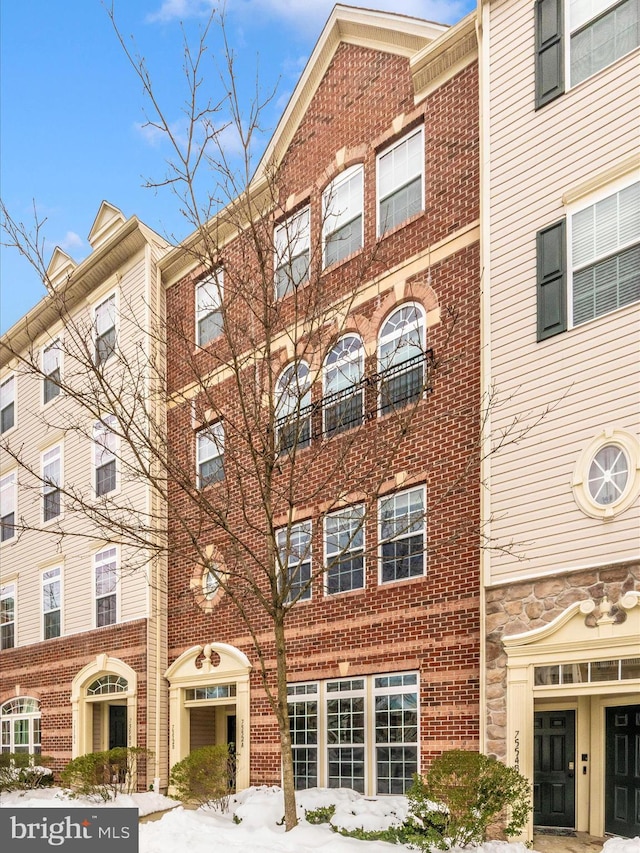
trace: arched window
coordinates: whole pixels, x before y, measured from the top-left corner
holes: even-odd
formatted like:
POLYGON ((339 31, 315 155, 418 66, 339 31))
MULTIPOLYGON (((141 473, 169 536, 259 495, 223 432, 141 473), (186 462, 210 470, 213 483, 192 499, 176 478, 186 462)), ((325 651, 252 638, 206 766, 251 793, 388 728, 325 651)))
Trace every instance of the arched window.
POLYGON ((291 451, 294 447, 305 447, 309 445, 311 437, 311 388, 309 368, 306 362, 300 361, 291 364, 283 371, 276 383, 276 445, 279 452, 291 451))
POLYGON ((424 391, 426 339, 424 309, 416 303, 406 303, 394 311, 384 323, 380 331, 378 345, 378 354, 380 379, 379 398, 379 409, 381 415, 412 403, 420 399, 424 391))
POLYGON ((1 749, 2 753, 27 753, 32 754, 41 752, 41 719, 40 704, 38 700, 30 697, 17 697, 4 703, 0 708, 1 749))
POLYGON ((362 382, 364 371, 364 351, 362 341, 358 335, 347 335, 339 340, 326 356, 323 368, 323 427, 325 435, 329 436, 348 429, 362 423, 364 403, 362 382))
POLYGON ((87 696, 95 696, 127 692, 128 688, 128 683, 126 679, 121 676, 113 674, 109 675, 103 675, 91 683, 87 688, 87 696))

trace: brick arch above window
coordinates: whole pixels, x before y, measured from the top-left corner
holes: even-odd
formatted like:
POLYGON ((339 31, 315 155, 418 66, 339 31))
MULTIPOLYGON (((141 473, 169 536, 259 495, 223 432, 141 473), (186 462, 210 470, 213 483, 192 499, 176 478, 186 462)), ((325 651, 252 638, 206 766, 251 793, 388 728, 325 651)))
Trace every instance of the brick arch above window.
POLYGON ((369 144, 364 143, 353 147, 344 147, 338 150, 335 155, 316 182, 316 188, 321 194, 325 190, 330 183, 344 171, 352 166, 359 165, 365 165, 368 156, 373 154, 374 148, 369 144))
POLYGON ((392 290, 382 297, 370 321, 371 329, 374 336, 378 334, 386 318, 396 309, 406 302, 414 302, 422 306, 425 312, 425 321, 427 326, 434 325, 439 321, 439 305, 437 297, 431 285, 424 283, 408 283, 404 281, 398 283, 392 290))

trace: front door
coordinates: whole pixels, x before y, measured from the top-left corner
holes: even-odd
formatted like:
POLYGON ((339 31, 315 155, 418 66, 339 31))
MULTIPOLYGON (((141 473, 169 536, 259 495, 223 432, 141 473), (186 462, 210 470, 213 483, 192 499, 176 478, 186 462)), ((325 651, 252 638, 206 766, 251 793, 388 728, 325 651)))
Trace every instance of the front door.
POLYGON ((109 705, 109 749, 127 746, 127 706, 109 705))
POLYGON ((572 710, 536 712, 534 722, 534 825, 542 827, 556 827, 575 828, 575 712, 572 710))
POLYGON ((605 783, 605 832, 631 838, 640 835, 640 705, 606 708, 606 760, 605 783))

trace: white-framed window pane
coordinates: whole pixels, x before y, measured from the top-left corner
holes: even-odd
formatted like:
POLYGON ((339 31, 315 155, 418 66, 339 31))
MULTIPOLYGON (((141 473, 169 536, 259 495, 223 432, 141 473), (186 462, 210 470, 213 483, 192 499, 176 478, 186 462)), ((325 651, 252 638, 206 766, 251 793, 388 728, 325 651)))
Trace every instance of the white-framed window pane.
POLYGON ((379 524, 381 571, 381 582, 389 582, 424 575, 425 549, 425 520, 424 489, 420 487, 384 498, 379 501, 379 524))
POLYGON ((597 504, 606 506, 616 501, 623 495, 629 480, 630 472, 629 460, 624 450, 617 445, 611 444, 601 448, 594 457, 588 473, 588 487, 590 495, 597 504))
POLYGON ((364 390, 361 385, 364 373, 364 350, 361 339, 355 335, 349 335, 339 340, 326 357, 323 372, 323 409, 324 431, 326 435, 332 435, 362 423, 364 411, 364 390))
POLYGON ((61 571, 59 567, 43 572, 42 579, 42 594, 43 628, 44 639, 60 636, 61 630, 61 571))
POLYGON ((327 592, 331 594, 364 587, 364 506, 358 505, 329 515, 324 520, 326 570, 326 582, 327 592))
POLYGON ((116 623, 117 619, 117 552, 115 548, 108 548, 94 556, 95 573, 96 626, 100 627, 116 623))
POLYGON ((419 716, 417 678, 415 673, 376 677, 374 684, 376 762, 376 794, 405 794, 413 781, 413 775, 418 772, 418 726, 419 716))
POLYGON ((303 361, 287 366, 280 376, 276 384, 276 445, 278 452, 290 451, 297 447, 301 448, 309 445, 311 438, 311 385, 308 364, 303 361))
POLYGON ((224 431, 222 423, 218 422, 199 431, 196 436, 196 444, 198 487, 203 488, 208 485, 224 479, 224 431))
POLYGON ((577 325, 629 304, 640 300, 640 182, 636 182, 575 213, 571 218, 572 237, 571 242, 572 258, 573 324, 577 325))
POLYGON ((61 448, 58 446, 43 454, 42 461, 43 503, 43 519, 45 522, 56 518, 61 512, 61 448))
POLYGON ((311 583, 311 535, 312 529, 310 520, 293 525, 289 528, 278 530, 276 534, 280 563, 288 585, 288 591, 285 598, 287 602, 310 599, 312 594, 311 583))
POLYGON ((309 278, 310 248, 310 215, 308 207, 276 226, 274 235, 275 251, 274 261, 276 297, 281 298, 291 292, 309 278))
POLYGON ((365 700, 364 679, 353 679, 334 682, 328 682, 326 686, 327 765, 327 783, 329 788, 348 787, 361 793, 365 793, 365 700))
POLYGON ((212 276, 196 286, 196 309, 197 341, 199 346, 203 346, 220 335, 222 331, 222 313, 221 309, 223 294, 223 271, 218 271, 212 276))
POLYGON ((289 699, 288 706, 294 770, 294 784, 296 790, 302 790, 318 786, 318 754, 319 704, 318 685, 314 683, 289 685, 288 690, 289 699))
POLYGON ((363 241, 363 169, 361 165, 350 169, 334 181, 323 193, 324 266, 329 266, 361 248, 363 241))
POLYGON ((116 420, 114 415, 108 415, 94 425, 94 454, 95 488, 96 496, 102 496, 116 489, 116 477, 117 473, 116 462, 117 437, 114 431, 116 420))
POLYGON ((113 294, 95 308, 95 358, 96 364, 102 364, 106 362, 115 351, 116 335, 116 305, 115 294, 113 294))
POLYGON ((45 404, 49 402, 59 395, 60 389, 61 369, 60 371, 61 356, 60 345, 59 341, 55 341, 48 346, 44 348, 42 357, 44 378, 43 383, 43 400, 45 404))
POLYGON ((15 584, 8 584, 0 588, 0 649, 6 649, 15 647, 15 597, 16 593, 15 584))
POLYGON ((409 303, 394 311, 384 323, 380 332, 378 350, 379 371, 380 375, 379 404, 380 413, 384 414, 415 402, 421 398, 424 391, 425 369, 425 330, 424 313, 421 307, 415 304, 409 303))
POLYGON ((0 543, 13 538, 16 531, 15 527, 16 523, 16 474, 12 473, 0 479, 0 543))
POLYGON ((618 3, 607 0, 592 0, 588 3, 583 0, 572 0, 570 7, 570 25, 571 29, 570 50, 571 57, 570 68, 571 85, 575 85, 604 68, 640 45, 640 5, 637 0, 624 0, 618 3))
POLYGON ((0 385, 0 433, 4 433, 10 429, 15 425, 15 377, 11 376, 0 385))
POLYGON ((378 235, 383 234, 423 209, 424 143, 423 129, 419 128, 378 156, 378 235))

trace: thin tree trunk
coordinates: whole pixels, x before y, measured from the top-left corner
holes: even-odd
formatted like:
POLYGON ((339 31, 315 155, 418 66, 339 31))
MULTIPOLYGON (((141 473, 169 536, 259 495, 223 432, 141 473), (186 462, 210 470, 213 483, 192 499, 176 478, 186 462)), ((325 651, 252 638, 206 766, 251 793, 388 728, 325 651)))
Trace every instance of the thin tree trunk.
POLYGON ((289 831, 298 824, 295 796, 295 787, 292 750, 288 709, 286 647, 284 626, 282 618, 275 618, 274 627, 277 667, 277 702, 276 713, 280 737, 282 756, 282 771, 286 831, 289 831))

